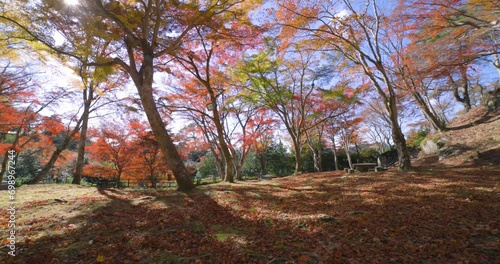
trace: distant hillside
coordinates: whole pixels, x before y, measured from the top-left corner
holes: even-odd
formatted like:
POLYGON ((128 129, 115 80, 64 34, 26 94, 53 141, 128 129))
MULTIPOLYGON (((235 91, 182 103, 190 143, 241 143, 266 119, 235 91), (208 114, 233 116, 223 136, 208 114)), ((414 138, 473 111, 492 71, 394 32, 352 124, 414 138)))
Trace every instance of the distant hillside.
POLYGON ((490 112, 486 111, 485 107, 479 106, 459 117, 453 120, 449 126, 450 130, 446 132, 442 133, 429 134, 426 139, 421 143, 422 150, 417 161, 414 161, 417 165, 430 162, 440 164, 454 166, 491 166, 500 167, 500 109, 490 112))

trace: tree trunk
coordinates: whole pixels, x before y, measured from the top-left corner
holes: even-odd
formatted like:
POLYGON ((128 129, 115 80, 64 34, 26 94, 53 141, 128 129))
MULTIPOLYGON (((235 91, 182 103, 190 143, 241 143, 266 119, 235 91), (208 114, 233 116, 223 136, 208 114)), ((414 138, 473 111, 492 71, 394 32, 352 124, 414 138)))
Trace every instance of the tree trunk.
POLYGON ((467 70, 466 66, 462 65, 460 67, 460 71, 462 82, 461 85, 454 80, 452 76, 449 73, 448 78, 450 82, 453 86, 453 94, 455 98, 458 102, 462 103, 464 107, 467 112, 471 109, 471 103, 469 93, 469 86, 467 74, 467 70), (463 91, 461 96, 460 92, 460 86, 462 85, 463 87, 463 91))
POLYGON ((468 85, 463 86, 464 90, 462 93, 462 98, 460 95, 460 90, 459 92, 460 87, 456 86, 456 88, 455 86, 453 92, 455 99, 463 105, 467 113, 472 108, 468 91, 468 85))
POLYGON ((47 176, 49 172, 53 167, 60 155, 69 145, 72 141, 72 137, 77 133, 75 132, 67 136, 61 145, 61 146, 57 147, 56 149, 49 160, 38 174, 32 179, 25 183, 30 184, 34 184, 38 183, 47 176))
POLYGON ((155 103, 152 86, 153 84, 153 56, 150 54, 144 54, 144 62, 141 71, 143 79, 142 83, 138 82, 138 78, 133 78, 137 89, 145 112, 154 135, 166 159, 167 165, 174 175, 178 186, 177 190, 182 191, 188 191, 194 189, 195 187, 189 176, 189 174, 175 145, 167 130, 155 103))
POLYGON ((391 93, 390 101, 386 104, 389 112, 392 128, 392 132, 393 140, 397 150, 399 164, 398 169, 401 171, 407 171, 412 169, 410 157, 407 147, 406 142, 404 135, 401 130, 398 119, 397 112, 396 100, 395 96, 391 93))
POLYGON ((348 160, 348 164, 350 169, 353 169, 353 165, 352 160, 349 149, 348 144, 345 144, 344 146, 344 150, 347 158, 348 160))
POLYGON ((389 115, 389 119, 391 123, 391 130, 394 143, 397 149, 399 165, 398 168, 399 171, 407 171, 412 169, 412 167, 409 153, 406 145, 406 141, 401 129, 398 118, 397 98, 395 90, 388 76, 382 66, 378 63, 378 67, 384 76, 384 81, 386 85, 387 89, 387 93, 382 89, 377 81, 375 81, 375 77, 371 78, 379 93, 384 101, 387 112, 389 115))
MULTIPOLYGON (((217 118, 213 118, 217 129, 218 135, 217 135, 219 143, 220 148, 223 155, 225 168, 224 166, 224 181, 230 182, 232 183, 234 182, 235 170, 235 166, 233 156, 232 156, 228 146, 224 138, 222 126, 221 124, 216 122, 215 123, 216 120, 221 121, 217 118)), ((213 114, 218 116, 218 112, 213 114)), ((216 112, 216 110, 213 111, 216 112)))
POLYGON ((349 146, 350 146, 351 143, 350 142, 350 134, 346 127, 346 124, 344 124, 341 130, 340 130, 343 141, 344 150, 348 161, 349 168, 352 169, 353 169, 352 157, 351 158, 349 146))
POLYGON ((239 181, 243 181, 242 168, 242 166, 238 164, 236 167, 236 179, 239 181))
POLYGON ((234 161, 231 155, 223 151, 225 163, 225 176, 224 181, 232 183, 234 182, 235 170, 234 161))
POLYGON ((217 133, 217 137, 225 163, 225 177, 224 181, 232 183, 234 182, 235 170, 235 162, 228 145, 225 139, 225 134, 224 130, 218 109, 217 100, 215 93, 211 86, 209 81, 204 81, 200 76, 199 80, 200 79, 205 86, 210 96, 213 116, 213 121, 216 127, 217 133))
POLYGON ((360 161, 359 161, 361 157, 360 149, 358 143, 358 141, 355 141, 354 145, 355 147, 357 157, 357 161, 355 162, 360 163, 360 161))
POLYGON ((266 159, 265 154, 262 152, 261 152, 257 154, 259 161, 259 162, 261 169, 261 175, 267 175, 268 171, 267 173, 266 159))
POLYGON ((395 143, 397 150, 398 155, 399 163, 398 169, 401 171, 407 171, 412 169, 412 167, 408 150, 406 145, 406 141, 403 134, 402 134, 400 129, 393 129, 393 139, 395 143))
POLYGON ((73 179, 72 184, 80 184, 83 172, 85 153, 85 146, 87 138, 88 123, 90 111, 90 107, 93 99, 93 87, 91 86, 83 91, 84 111, 82 117, 82 127, 80 133, 78 148, 78 153, 76 165, 75 172, 73 179))
POLYGON ((314 168, 316 172, 320 172, 322 171, 321 160, 321 151, 322 150, 313 148, 311 149, 313 156, 314 168))
POLYGON ((225 169, 223 159, 221 158, 217 155, 218 158, 216 158, 216 166, 218 171, 220 175, 221 181, 225 181, 225 169))
POLYGON ((225 176, 224 181, 230 182, 232 183, 234 182, 235 170, 235 166, 233 156, 232 156, 228 146, 224 138, 224 132, 222 127, 216 105, 214 107, 213 111, 214 117, 214 122, 216 126, 217 131, 217 135, 222 154, 224 159, 225 165, 225 176))
POLYGON ((338 161, 338 159, 336 147, 335 140, 334 136, 332 136, 332 150, 334 157, 334 162, 335 170, 339 170, 338 161))
POLYGON ((4 179, 3 178, 7 169, 8 157, 8 151, 6 151, 4 155, 3 160, 1 165, 0 176, 0 181, 4 179))
POLYGON ((314 170, 317 172, 320 172, 321 170, 319 166, 318 165, 318 157, 316 151, 315 151, 312 153, 313 155, 314 170))
POLYGON ((321 147, 321 143, 318 139, 318 145, 316 149, 314 140, 308 131, 305 131, 306 136, 307 140, 307 145, 309 146, 309 150, 310 150, 313 156, 313 158, 314 168, 316 172, 321 172, 322 170, 321 157, 321 151, 322 153, 321 147))
POLYGON ((318 172, 322 172, 323 170, 323 165, 321 164, 323 159, 322 157, 321 150, 322 149, 318 149, 318 152, 314 154, 314 161, 315 165, 314 166, 318 172))
POLYGON ((143 87, 142 91, 141 100, 149 122, 156 139, 166 159, 168 168, 171 170, 175 177, 179 191, 188 191, 193 189, 194 185, 191 180, 188 172, 178 152, 174 143, 166 129, 162 119, 156 107, 152 93, 152 87, 143 87))
POLYGON ((317 159, 317 164, 318 172, 322 172, 323 171, 322 162, 322 151, 321 146, 319 150, 318 148, 317 159))
MULTIPOLYGON (((244 180, 242 172, 243 168, 248 152, 248 151, 243 149, 240 158, 236 164, 236 179, 240 181, 244 180)), ((233 152, 233 156, 236 157, 236 151, 231 151, 233 152)))
MULTIPOLYGON (((221 158, 216 152, 214 147, 211 147, 212 154, 214 155, 215 162, 216 168, 222 181, 224 181, 225 175, 223 162, 221 158)), ((217 149, 218 147, 216 144, 212 143, 217 149)))
POLYGON ((230 153, 232 157, 234 166, 235 168, 235 176, 236 180, 243 180, 242 173, 242 164, 241 162, 243 158, 244 160, 243 155, 245 154, 241 153, 242 157, 238 159, 238 157, 237 153, 235 149, 231 147, 230 149, 230 153))
POLYGON ((303 164, 301 153, 301 146, 300 142, 297 141, 301 139, 293 138, 292 138, 294 146, 295 162, 295 168, 294 172, 295 174, 299 174, 302 172, 302 168, 303 164))
POLYGON ((436 115, 434 113, 429 107, 433 107, 428 105, 425 101, 421 94, 417 92, 412 92, 412 96, 419 107, 424 114, 424 115, 429 123, 435 131, 442 132, 447 130, 445 122, 442 120, 436 115))
POLYGON ((116 180, 116 185, 115 187, 119 189, 120 187, 121 176, 123 172, 122 168, 121 170, 120 168, 117 173, 117 178, 116 176, 117 182, 116 180))

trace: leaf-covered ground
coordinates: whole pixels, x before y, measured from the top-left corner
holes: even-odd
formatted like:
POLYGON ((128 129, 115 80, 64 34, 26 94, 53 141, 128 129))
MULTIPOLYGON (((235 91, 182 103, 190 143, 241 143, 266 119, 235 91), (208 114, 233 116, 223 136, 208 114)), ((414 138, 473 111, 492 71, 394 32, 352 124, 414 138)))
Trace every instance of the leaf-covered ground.
MULTIPOLYGON (((16 257, 8 257, 6 247, 0 248, 1 262, 12 263, 279 263, 499 263, 499 170, 484 170, 465 168, 429 168, 408 174, 394 172, 345 174, 340 172, 332 173, 307 174, 264 181, 250 181, 233 184, 219 184, 201 187, 188 195, 170 190, 120 190, 112 189, 98 190, 94 188, 63 185, 43 185, 18 188, 17 232, 16 257)), ((6 191, 0 191, 0 228, 7 231, 6 191)))

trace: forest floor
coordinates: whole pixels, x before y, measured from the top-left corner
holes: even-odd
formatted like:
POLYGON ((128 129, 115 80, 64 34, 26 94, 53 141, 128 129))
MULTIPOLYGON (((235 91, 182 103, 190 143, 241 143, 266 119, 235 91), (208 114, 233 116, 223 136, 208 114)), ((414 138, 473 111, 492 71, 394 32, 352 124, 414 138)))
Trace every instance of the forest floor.
POLYGON ((2 245, 0 251, 2 263, 500 263, 499 217, 500 213, 499 184, 500 169, 496 167, 452 167, 426 164, 419 167, 415 172, 401 173, 394 171, 347 174, 336 172, 305 174, 262 181, 248 181, 231 184, 222 183, 203 186, 188 194, 162 189, 133 190, 129 189, 104 189, 67 185, 47 185, 23 186, 16 190, 16 234, 15 257, 9 257, 7 243, 8 191, 0 191, 0 222, 2 245))

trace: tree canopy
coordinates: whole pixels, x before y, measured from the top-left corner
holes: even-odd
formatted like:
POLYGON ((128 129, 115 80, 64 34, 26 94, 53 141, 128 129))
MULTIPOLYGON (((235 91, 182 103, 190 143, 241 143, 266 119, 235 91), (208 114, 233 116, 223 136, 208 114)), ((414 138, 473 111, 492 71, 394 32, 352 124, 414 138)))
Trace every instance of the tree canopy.
POLYGON ((389 1, 386 5, 374 0, 361 1, 339 0, 324 1, 306 0, 277 1, 272 3, 238 0, 212 1, 133 1, 82 0, 71 3, 61 0, 17 0, 0 3, 0 100, 1 149, 15 148, 22 156, 36 155, 41 171, 30 181, 37 182, 51 175, 59 159, 75 157, 73 182, 78 185, 82 176, 93 171, 84 167, 115 169, 114 177, 133 172, 140 164, 148 168, 150 180, 167 174, 176 180, 179 190, 187 191, 194 188, 193 180, 206 162, 212 159, 215 172, 226 181, 243 180, 250 162, 256 161, 252 170, 267 174, 266 152, 281 141, 296 174, 312 168, 317 171, 323 170, 322 155, 333 149, 336 166, 339 170, 337 155, 341 148, 352 167, 350 154, 360 154, 363 147, 381 153, 394 147, 398 154, 398 169, 412 170, 407 139, 419 131, 447 131, 449 121, 459 110, 468 111, 480 104, 492 109, 498 106, 500 66, 499 61, 499 4, 495 1, 389 1), (35 69, 51 63, 73 71, 80 85, 54 74, 57 83, 40 78, 35 69), (115 146, 134 149, 129 156, 110 156, 115 146), (66 107, 65 99, 73 102, 75 107, 66 107), (105 120, 123 120, 116 124, 105 120))

